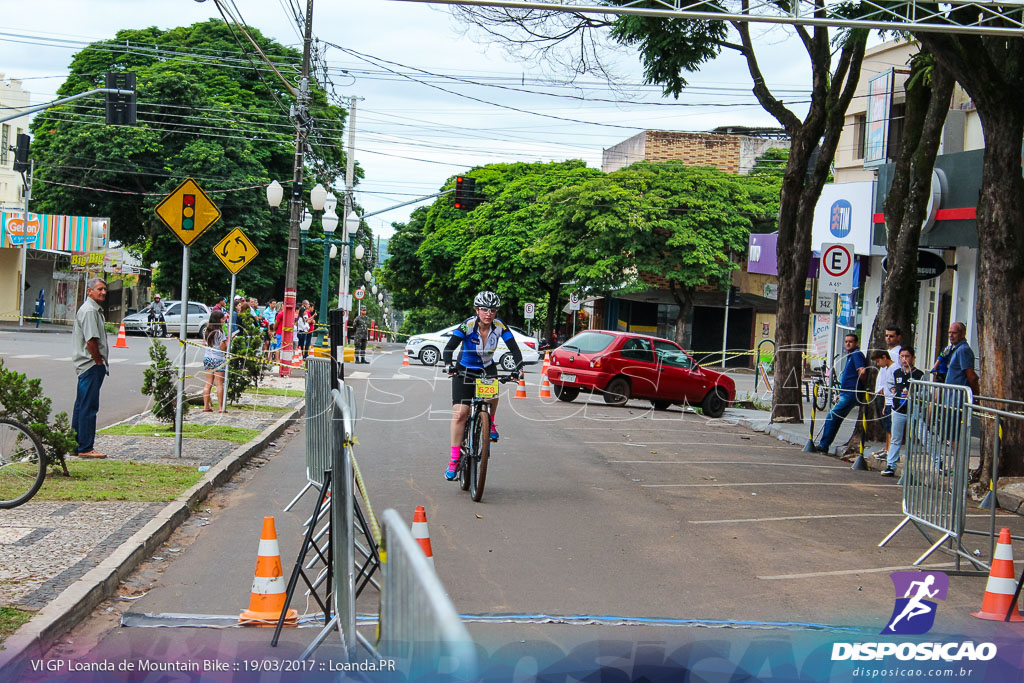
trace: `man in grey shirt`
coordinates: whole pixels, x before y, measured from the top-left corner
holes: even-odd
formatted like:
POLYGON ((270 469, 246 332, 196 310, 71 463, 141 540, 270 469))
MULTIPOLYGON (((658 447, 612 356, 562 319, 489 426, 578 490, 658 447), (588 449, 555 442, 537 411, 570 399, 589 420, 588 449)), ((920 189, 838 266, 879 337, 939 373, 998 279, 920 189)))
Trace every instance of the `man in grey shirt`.
POLYGON ((76 453, 81 458, 105 458, 106 455, 95 450, 94 445, 100 388, 108 371, 108 348, 101 304, 105 301, 107 290, 106 282, 99 278, 92 278, 88 281, 87 298, 77 312, 73 330, 73 350, 72 361, 78 375, 77 392, 71 426, 76 431, 78 443, 76 453))

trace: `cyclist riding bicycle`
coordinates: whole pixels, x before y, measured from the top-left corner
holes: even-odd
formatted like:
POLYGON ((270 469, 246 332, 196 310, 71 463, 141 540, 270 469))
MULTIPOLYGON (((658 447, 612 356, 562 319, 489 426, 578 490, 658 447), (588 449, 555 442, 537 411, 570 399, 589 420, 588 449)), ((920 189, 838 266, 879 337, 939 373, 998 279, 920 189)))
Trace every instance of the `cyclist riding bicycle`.
MULTIPOLYGON (((445 478, 450 481, 455 479, 465 425, 475 393, 475 378, 456 373, 467 370, 482 373, 488 377, 497 377, 497 366, 494 361, 494 353, 500 342, 504 341, 516 362, 516 368, 512 375, 517 381, 522 375, 523 357, 511 331, 502 321, 495 318, 500 304, 498 295, 490 291, 480 291, 473 300, 477 315, 469 318, 453 331, 451 338, 444 349, 442 357, 448 374, 452 375, 452 393, 453 413, 450 429, 450 460, 445 473, 445 478), (453 353, 461 343, 462 349, 456 364, 452 365, 453 353)), ((499 436, 494 419, 498 402, 497 396, 489 401, 491 408, 490 440, 497 441, 499 436)))
POLYGON ((148 319, 149 323, 160 322, 161 336, 166 336, 167 332, 166 324, 164 316, 165 306, 161 300, 161 296, 155 293, 153 302, 149 305, 149 312, 148 319))

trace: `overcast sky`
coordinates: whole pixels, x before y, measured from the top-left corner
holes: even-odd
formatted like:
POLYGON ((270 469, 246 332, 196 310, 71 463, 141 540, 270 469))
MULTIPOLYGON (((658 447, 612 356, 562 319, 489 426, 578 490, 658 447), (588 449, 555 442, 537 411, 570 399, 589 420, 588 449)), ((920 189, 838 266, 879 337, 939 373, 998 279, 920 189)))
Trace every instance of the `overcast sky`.
MULTIPOLYGON (((614 56, 617 90, 595 76, 583 76, 573 88, 556 82, 557 71, 510 57, 498 45, 484 43, 455 18, 447 7, 387 0, 352 2, 317 0, 314 11, 315 37, 359 53, 361 57, 324 45, 336 95, 359 97, 356 122, 356 158, 367 174, 357 193, 357 201, 370 212, 437 191, 447 178, 483 163, 583 158, 592 167, 600 167, 602 150, 645 129, 700 131, 727 125, 778 126, 756 103, 744 62, 727 53, 690 79, 691 87, 678 101, 662 97, 657 88, 642 85, 641 69, 634 50, 620 49, 614 56)), ((71 56, 87 42, 112 37, 119 28, 173 27, 219 17, 215 3, 186 0, 32 0, 0 19, 0 70, 9 78, 22 78, 34 104, 50 100, 64 79, 71 56)), ((808 70, 805 56, 787 27, 756 28, 763 69, 772 87, 787 101, 806 101, 808 70)), ((305 0, 234 0, 246 23, 280 42, 301 48, 300 34, 288 9, 305 0)), ((414 207, 410 206, 369 219, 374 231, 387 237, 392 221, 405 221, 414 207)))

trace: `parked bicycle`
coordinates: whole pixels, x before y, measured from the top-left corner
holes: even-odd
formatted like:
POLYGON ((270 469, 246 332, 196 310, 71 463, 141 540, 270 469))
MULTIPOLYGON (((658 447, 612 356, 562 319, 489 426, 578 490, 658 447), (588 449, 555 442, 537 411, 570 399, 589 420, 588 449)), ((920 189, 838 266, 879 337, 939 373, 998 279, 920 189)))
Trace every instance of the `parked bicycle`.
POLYGON ((840 384, 834 372, 830 372, 826 366, 822 365, 812 372, 813 383, 812 384, 812 399, 817 410, 822 411, 831 407, 829 402, 830 400, 829 387, 831 384, 832 389, 831 398, 831 405, 835 404, 840 394, 840 384))
POLYGON ((0 419, 0 509, 14 508, 30 500, 40 488, 45 478, 48 461, 44 448, 38 436, 26 424, 5 417, 0 419))
POLYGON ((460 458, 457 468, 457 475, 462 490, 469 490, 473 501, 478 502, 482 499, 486 477, 490 444, 491 408, 489 400, 498 396, 499 385, 513 380, 513 376, 497 377, 486 377, 481 370, 476 372, 465 369, 456 372, 459 376, 475 379, 475 393, 471 403, 471 412, 466 422, 460 452, 460 458))

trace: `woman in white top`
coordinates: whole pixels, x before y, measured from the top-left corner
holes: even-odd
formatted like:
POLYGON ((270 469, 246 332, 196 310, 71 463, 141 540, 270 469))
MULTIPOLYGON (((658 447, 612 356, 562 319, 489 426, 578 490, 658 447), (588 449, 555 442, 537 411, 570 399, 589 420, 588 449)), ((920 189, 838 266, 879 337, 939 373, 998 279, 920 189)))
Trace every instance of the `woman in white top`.
POLYGON ((224 379, 227 361, 225 354, 227 347, 228 338, 223 329, 224 312, 214 308, 211 314, 206 333, 205 342, 204 368, 206 372, 205 383, 203 391, 204 412, 212 412, 211 403, 211 389, 216 386, 220 413, 225 413, 225 394, 224 379))

